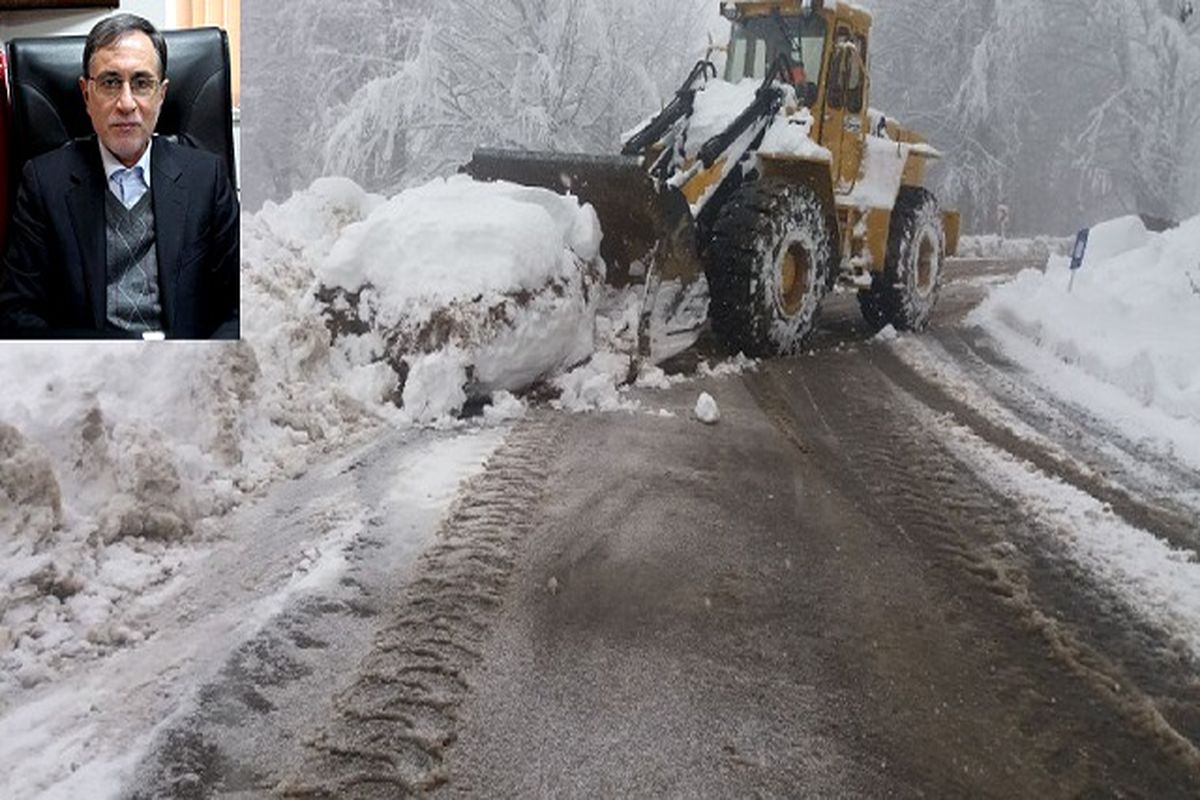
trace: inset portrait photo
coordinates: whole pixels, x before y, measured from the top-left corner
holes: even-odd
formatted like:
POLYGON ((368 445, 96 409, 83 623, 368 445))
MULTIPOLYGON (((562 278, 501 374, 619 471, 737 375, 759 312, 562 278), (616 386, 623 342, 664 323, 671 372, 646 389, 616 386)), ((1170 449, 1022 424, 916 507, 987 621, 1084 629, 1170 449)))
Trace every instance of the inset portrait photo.
POLYGON ((164 18, 156 22, 122 8, 104 17, 95 12, 47 12, 45 3, 0 2, 0 38, 4 43, 0 85, 0 338, 71 339, 239 339, 240 237, 233 103, 235 79, 228 31, 216 26, 165 29, 186 20, 164 18), (81 17, 91 25, 77 34, 81 17))

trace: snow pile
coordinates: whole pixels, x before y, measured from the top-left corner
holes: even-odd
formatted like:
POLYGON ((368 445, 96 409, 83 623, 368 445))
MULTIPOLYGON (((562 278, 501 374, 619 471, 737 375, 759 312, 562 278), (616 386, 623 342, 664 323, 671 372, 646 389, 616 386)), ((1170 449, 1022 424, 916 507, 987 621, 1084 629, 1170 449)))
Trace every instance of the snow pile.
POLYGON ((1086 258, 1069 293, 1069 261, 1064 257, 1051 257, 1045 272, 1025 270, 1010 284, 995 289, 969 319, 989 329, 1008 350, 1017 351, 1031 344, 1142 404, 1180 420, 1200 423, 1200 279, 1200 216, 1161 234, 1148 233, 1136 218, 1124 218, 1097 226, 1092 232, 1086 258))
POLYGON ((312 294, 316 265, 324 258, 347 226, 359 221, 384 202, 384 198, 367 193, 347 178, 321 178, 280 205, 268 202, 259 213, 243 218, 242 252, 243 274, 243 337, 279 380, 264 383, 298 428, 314 425, 317 436, 335 433, 337 416, 356 404, 375 413, 387 414, 395 380, 393 372, 369 356, 382 348, 380 342, 368 335, 342 338, 333 348, 312 294))
POLYGON ((627 355, 606 351, 596 353, 588 362, 555 379, 552 385, 560 391, 560 396, 551 404, 556 408, 573 412, 596 411, 633 411, 639 407, 636 401, 627 398, 619 387, 627 381, 631 361, 627 355))
POLYGON ((491 403, 484 408, 484 414, 485 420, 491 423, 497 423, 523 418, 527 411, 526 403, 520 398, 507 391, 501 390, 492 396, 491 403))
POLYGON ((316 268, 321 312, 336 340, 372 337, 366 357, 388 363, 395 373, 400 406, 416 421, 430 421, 459 410, 470 396, 485 396, 497 390, 515 390, 563 371, 591 355, 598 288, 604 277, 599 255, 600 227, 591 207, 549 191, 502 182, 482 183, 460 175, 403 192, 373 209, 363 220, 348 226, 316 268))
POLYGON ((652 364, 643 364, 636 379, 635 385, 640 388, 665 390, 675 384, 688 380, 687 376, 679 375, 669 376, 662 368, 652 364))
POLYGON ((331 347, 314 304, 305 297, 313 276, 309 264, 326 252, 342 228, 380 202, 348 181, 327 178, 280 206, 268 204, 259 215, 243 219, 243 339, 240 343, 169 342, 10 342, 0 349, 0 369, 9 381, 0 401, 0 699, 17 687, 36 685, 76 660, 98 656, 143 637, 141 613, 169 591, 172 576, 220 535, 218 517, 271 482, 297 474, 318 455, 358 440, 396 413, 386 401, 390 371, 363 364, 354 349, 331 347))

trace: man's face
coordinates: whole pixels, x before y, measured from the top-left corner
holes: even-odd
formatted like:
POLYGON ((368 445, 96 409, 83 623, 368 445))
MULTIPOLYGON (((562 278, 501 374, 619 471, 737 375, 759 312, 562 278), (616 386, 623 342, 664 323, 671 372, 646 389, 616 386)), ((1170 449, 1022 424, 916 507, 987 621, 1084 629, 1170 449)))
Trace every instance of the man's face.
POLYGON ((134 31, 121 37, 109 46, 97 49, 92 55, 87 76, 81 77, 80 86, 92 125, 104 146, 126 166, 132 166, 143 154, 155 128, 167 87, 167 80, 159 82, 160 70, 158 55, 149 37, 141 31, 134 31))

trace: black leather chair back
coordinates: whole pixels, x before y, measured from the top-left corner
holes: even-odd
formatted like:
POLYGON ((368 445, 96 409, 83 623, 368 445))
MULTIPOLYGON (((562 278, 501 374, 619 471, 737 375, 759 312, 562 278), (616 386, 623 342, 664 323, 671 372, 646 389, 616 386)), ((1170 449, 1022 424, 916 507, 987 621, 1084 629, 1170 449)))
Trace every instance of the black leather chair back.
MULTIPOLYGON (((79 87, 85 36, 13 39, 7 46, 12 97, 9 166, 15 184, 26 161, 76 138, 91 136, 94 132, 86 112, 79 87)), ((163 32, 168 51, 166 77, 170 80, 156 130, 157 134, 172 136, 226 158, 231 180, 235 174, 231 97, 231 71, 227 33, 216 27, 163 32)))
POLYGON ((9 108, 6 73, 7 73, 6 60, 4 53, 0 51, 0 258, 3 254, 6 240, 5 236, 9 215, 10 192, 8 170, 9 146, 8 142, 9 108))

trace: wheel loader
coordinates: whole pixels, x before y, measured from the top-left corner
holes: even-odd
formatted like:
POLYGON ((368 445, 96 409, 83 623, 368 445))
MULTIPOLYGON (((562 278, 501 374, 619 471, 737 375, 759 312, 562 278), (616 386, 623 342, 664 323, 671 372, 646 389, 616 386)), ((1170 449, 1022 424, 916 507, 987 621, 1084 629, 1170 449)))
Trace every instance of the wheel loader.
POLYGON ((940 155, 918 135, 868 108, 870 14, 851 3, 814 0, 723 0, 720 11, 732 24, 722 81, 712 61, 700 60, 667 105, 626 136, 619 157, 479 149, 464 170, 479 180, 507 180, 572 194, 595 208, 603 232, 601 251, 612 286, 644 285, 638 332, 638 356, 658 361, 690 345, 707 321, 730 351, 760 357, 797 353, 814 327, 822 298, 837 286, 856 292, 863 317, 874 327, 918 330, 927 325, 941 282, 944 258, 957 250, 959 215, 941 210, 934 195, 922 185, 927 161, 940 155))

